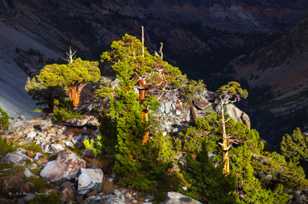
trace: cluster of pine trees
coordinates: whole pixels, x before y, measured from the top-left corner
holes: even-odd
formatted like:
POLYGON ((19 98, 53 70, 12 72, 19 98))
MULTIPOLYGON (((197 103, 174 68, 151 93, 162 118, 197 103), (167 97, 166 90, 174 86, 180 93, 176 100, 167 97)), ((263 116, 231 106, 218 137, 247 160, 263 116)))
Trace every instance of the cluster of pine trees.
POLYGON ((163 55, 155 55, 144 47, 144 42, 131 35, 126 34, 120 40, 112 42, 110 50, 103 52, 99 62, 71 58, 67 64, 51 64, 44 67, 39 74, 27 82, 26 89, 40 104, 47 105, 47 110, 57 122, 72 118, 76 118, 85 113, 78 108, 80 104, 80 96, 85 86, 91 83, 95 88, 95 103, 103 104, 91 112, 100 118, 101 125, 100 129, 101 135, 97 140, 87 144, 94 151, 96 156, 108 158, 113 165, 113 172, 117 174, 118 184, 141 191, 153 193, 159 201, 167 191, 178 191, 206 203, 258 203, 277 204, 288 203, 292 198, 293 191, 308 189, 308 182, 300 162, 308 159, 308 138, 297 128, 292 135, 285 135, 281 144, 281 153, 266 151, 265 144, 256 130, 249 129, 244 125, 229 118, 224 114, 224 105, 230 103, 238 101, 240 97, 247 97, 247 91, 241 88, 238 83, 232 82, 223 86, 216 92, 222 108, 220 112, 211 111, 205 116, 197 119, 178 134, 164 134, 159 127, 159 121, 153 116, 159 106, 159 99, 155 96, 148 95, 141 98, 140 92, 146 88, 140 79, 145 80, 149 84, 158 84, 166 89, 180 89, 187 103, 192 103, 192 96, 199 90, 206 90, 204 82, 189 80, 178 68, 173 66, 163 59, 163 55), (102 79, 103 70, 110 70, 118 83, 116 87, 102 79), (135 89, 136 84, 139 84, 139 96, 135 89), (163 72, 164 78, 160 78, 163 72))

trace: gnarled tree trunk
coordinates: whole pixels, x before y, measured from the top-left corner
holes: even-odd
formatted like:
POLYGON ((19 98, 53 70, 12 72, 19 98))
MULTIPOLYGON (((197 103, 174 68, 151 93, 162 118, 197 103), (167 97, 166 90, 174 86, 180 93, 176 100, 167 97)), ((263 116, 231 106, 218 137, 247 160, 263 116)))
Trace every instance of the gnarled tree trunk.
POLYGON ((80 99, 81 93, 83 89, 86 85, 87 84, 75 84, 77 85, 73 85, 68 88, 68 95, 70 99, 70 100, 72 103, 74 109, 77 109, 78 108, 80 103, 80 99))

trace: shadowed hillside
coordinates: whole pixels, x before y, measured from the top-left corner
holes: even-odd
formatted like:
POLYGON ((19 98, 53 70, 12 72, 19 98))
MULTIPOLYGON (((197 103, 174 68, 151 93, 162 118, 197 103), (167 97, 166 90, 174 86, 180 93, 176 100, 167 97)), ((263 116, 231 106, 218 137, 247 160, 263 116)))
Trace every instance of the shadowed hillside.
MULTIPOLYGON (((308 30, 308 19, 306 18, 300 23, 288 34, 273 43, 246 56, 244 56, 234 61, 233 66, 235 72, 233 76, 237 78, 247 81, 253 94, 251 104, 255 111, 254 115, 256 125, 261 126, 265 129, 265 133, 272 134, 285 132, 297 126, 308 129, 308 94, 308 30), (265 125, 262 119, 267 118, 265 125)), ((276 142, 280 138, 275 138, 276 142)))

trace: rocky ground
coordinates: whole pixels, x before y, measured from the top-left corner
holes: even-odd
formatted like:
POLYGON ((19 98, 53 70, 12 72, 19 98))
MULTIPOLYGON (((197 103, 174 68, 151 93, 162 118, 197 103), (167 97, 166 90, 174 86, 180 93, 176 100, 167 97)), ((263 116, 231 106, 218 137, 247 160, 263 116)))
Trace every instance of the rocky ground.
MULTIPOLYGON (((110 168, 103 160, 95 158, 89 151, 84 148, 83 141, 87 138, 94 138, 98 135, 97 126, 97 120, 89 115, 79 120, 69 121, 65 124, 54 124, 49 118, 37 118, 32 120, 15 122, 10 131, 1 138, 13 144, 19 145, 1 157, 0 164, 0 199, 1 203, 34 203, 39 202, 56 203, 60 201, 64 203, 82 203, 97 204, 101 203, 108 204, 125 204, 140 203, 149 204, 153 202, 153 196, 149 194, 144 194, 128 189, 117 187, 115 182, 116 177, 110 173, 110 168)), ((168 192, 165 203, 200 203, 181 194, 174 192, 168 192)))
MULTIPOLYGON (((100 124, 97 118, 91 115, 84 115, 80 118, 68 120, 60 123, 53 122, 50 117, 39 117, 29 120, 14 120, 9 131, 1 137, 10 143, 15 145, 15 149, 8 149, 1 159, 0 166, 0 195, 4 197, 4 201, 9 203, 16 201, 26 203, 32 200, 55 197, 63 202, 94 203, 150 203, 154 202, 152 194, 142 194, 129 189, 118 188, 115 181, 122 179, 112 174, 110 160, 102 156, 96 158, 92 151, 85 148, 84 141, 98 138, 100 124), (16 186, 16 182, 23 184, 16 186)), ((205 116, 208 112, 218 109, 214 97, 215 93, 205 90, 193 94, 191 103, 185 100, 181 91, 177 89, 167 89, 162 92, 158 89, 152 88, 151 93, 159 98, 160 106, 153 115, 158 118, 159 126, 164 133, 176 133, 188 126, 196 117, 205 116)), ((250 127, 250 120, 248 115, 233 105, 227 105, 226 112, 232 118, 250 127)), ((199 203, 193 200, 175 192, 168 192, 165 203, 199 203)), ((88 113, 96 106, 105 106, 103 101, 95 103, 88 97, 83 97, 81 109, 88 113), (88 103, 84 98, 93 102, 88 103)), ((117 85, 117 81, 104 77, 103 82, 113 87, 117 85)))

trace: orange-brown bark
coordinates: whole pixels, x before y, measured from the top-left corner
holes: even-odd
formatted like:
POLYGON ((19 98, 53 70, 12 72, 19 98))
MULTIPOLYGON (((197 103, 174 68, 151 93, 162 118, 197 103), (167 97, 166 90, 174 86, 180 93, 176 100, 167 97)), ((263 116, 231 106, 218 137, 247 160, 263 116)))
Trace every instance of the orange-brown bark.
POLYGON ((144 122, 148 122, 149 121, 149 117, 148 110, 147 111, 146 109, 142 111, 141 116, 141 121, 144 122))
POLYGON ((150 138, 150 134, 149 131, 146 131, 143 136, 142 145, 143 143, 143 145, 148 143, 150 138))
POLYGON ((72 103, 74 109, 77 109, 80 104, 80 99, 81 93, 83 89, 86 85, 87 84, 81 84, 77 85, 73 85, 69 87, 68 91, 68 95, 70 99, 70 100, 72 103))

